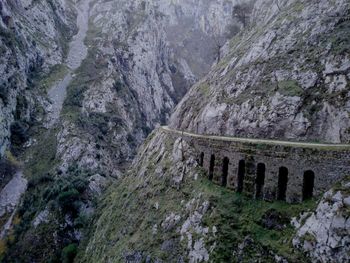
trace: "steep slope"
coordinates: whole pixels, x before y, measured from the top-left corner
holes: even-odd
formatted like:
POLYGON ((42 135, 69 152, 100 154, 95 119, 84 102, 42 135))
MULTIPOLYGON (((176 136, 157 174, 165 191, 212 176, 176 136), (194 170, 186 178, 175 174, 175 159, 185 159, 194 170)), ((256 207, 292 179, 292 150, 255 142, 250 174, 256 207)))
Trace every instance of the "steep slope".
MULTIPOLYGON (((97 216, 91 226, 89 237, 82 246, 77 258, 81 262, 309 262, 327 258, 329 262, 343 262, 348 249, 347 244, 341 249, 334 247, 347 241, 348 218, 347 190, 342 190, 342 197, 332 206, 332 201, 327 207, 322 199, 317 209, 316 216, 311 214, 316 208, 316 200, 310 200, 300 204, 289 205, 282 202, 269 203, 244 197, 229 190, 210 183, 194 158, 198 154, 182 140, 158 128, 142 146, 130 172, 111 188, 99 207, 97 216), (322 235, 313 231, 313 221, 325 228, 333 219, 337 221, 326 236, 335 237, 329 244, 322 235), (291 223, 292 219, 306 212, 313 215, 305 222, 301 216, 297 230, 291 223), (337 226, 339 211, 344 215, 337 226), (318 216, 327 213, 327 219, 318 216)), ((171 128, 199 133, 264 138, 272 138, 349 143, 349 38, 345 37, 349 30, 349 1, 279 1, 279 7, 272 1, 256 1, 250 28, 236 37, 231 41, 228 54, 198 83, 194 85, 179 104, 170 121, 171 128)))
MULTIPOLYGON (((75 1, 72 7, 69 1, 61 1, 62 5, 70 5, 77 13, 77 25, 72 26, 78 33, 69 41, 65 40, 65 56, 61 58, 56 57, 52 60, 60 64, 51 72, 43 72, 34 78, 33 87, 44 90, 35 98, 44 104, 44 108, 32 107, 41 114, 35 123, 25 128, 28 133, 16 147, 16 153, 23 162, 24 175, 28 180, 28 188, 17 211, 13 217, 13 228, 9 227, 5 262, 15 257, 20 261, 29 262, 42 262, 63 260, 76 252, 76 248, 84 233, 84 228, 94 211, 96 200, 113 178, 117 178, 134 157, 136 148, 153 128, 161 123, 165 123, 176 104, 195 80, 207 71, 215 59, 214 44, 211 40, 214 36, 223 41, 227 37, 224 32, 237 22, 230 16, 235 1, 207 1, 197 6, 198 1, 125 1, 98 1, 75 1), (182 25, 187 33, 195 30, 205 44, 201 46, 188 45, 194 38, 187 34, 172 39, 182 25), (214 54, 203 60, 194 56, 187 61, 188 55, 193 51, 201 53, 208 49, 214 54), (217 17, 222 14, 226 19, 218 28, 212 16, 217 17), (189 14, 178 12, 185 3, 192 8, 189 14), (184 20, 190 17, 196 14, 189 24, 179 25, 184 20)), ((27 1, 28 6, 41 5, 40 1, 27 1)), ((58 25, 51 25, 53 30, 57 30, 58 25)), ((62 16, 67 15, 62 10, 62 16)))
POLYGON ((16 213, 16 208, 25 189, 27 182, 21 170, 21 163, 17 161, 13 154, 17 155, 21 152, 24 145, 30 136, 30 128, 43 121, 45 108, 49 105, 46 95, 46 87, 59 76, 62 69, 61 65, 67 54, 67 43, 76 31, 75 20, 76 15, 72 0, 35 1, 0 1, 0 8, 0 176, 0 199, 1 205, 0 218, 0 259, 7 247, 4 239, 12 228, 12 223, 17 220, 16 213))
POLYGON ((303 212, 310 212, 316 207, 313 200, 300 204, 291 205, 281 202, 270 203, 245 197, 225 188, 213 184, 207 179, 206 172, 199 166, 194 158, 196 154, 192 148, 179 138, 174 137, 160 129, 153 133, 142 147, 130 173, 109 189, 108 193, 101 203, 95 220, 91 226, 90 235, 77 257, 77 262, 309 262, 303 253, 293 249, 292 240, 295 231, 289 221, 303 212))
POLYGON ((350 241, 349 237, 350 225, 350 190, 350 186, 349 177, 338 184, 330 190, 326 192, 319 203, 315 212, 311 213, 303 214, 299 221, 295 220, 295 225, 298 230, 293 242, 294 246, 298 247, 305 251, 315 262, 348 262, 350 259, 350 241))
POLYGON ((34 84, 33 86, 33 81, 40 79, 51 71, 58 71, 60 63, 62 63, 67 51, 67 43, 74 33, 75 29, 75 12, 71 1, 63 1, 59 0, 47 1, 19 1, 1 1, 0 6, 0 66, 0 155, 2 156, 10 144, 11 139, 14 147, 21 145, 26 138, 25 132, 32 123, 42 118, 41 109, 47 105, 43 99, 45 92, 34 84))
POLYGON ((349 65, 349 38, 345 37, 350 31, 348 1, 331 2, 327 1, 286 1, 279 11, 275 6, 275 15, 262 13, 253 29, 236 37, 231 41, 229 54, 216 68, 190 91, 178 107, 170 122, 171 127, 188 130, 199 133, 219 134, 245 137, 276 138, 330 142, 349 142, 349 65))
POLYGON ((95 1, 90 12, 90 27, 86 41, 89 47, 89 54, 70 87, 63 111, 64 117, 64 127, 58 135, 58 157, 63 160, 61 170, 66 171, 70 163, 75 162, 82 167, 86 165, 117 178, 134 156, 136 148, 154 127, 167 121, 174 107, 193 83, 206 72, 215 60, 215 44, 213 40, 217 35, 223 41, 230 26, 237 24, 231 16, 233 6, 236 1, 161 1, 101 1, 95 1), (194 40, 198 38, 202 44, 197 46, 194 40), (203 60, 203 53, 210 54, 203 60), (225 22, 217 23, 219 18, 225 22))

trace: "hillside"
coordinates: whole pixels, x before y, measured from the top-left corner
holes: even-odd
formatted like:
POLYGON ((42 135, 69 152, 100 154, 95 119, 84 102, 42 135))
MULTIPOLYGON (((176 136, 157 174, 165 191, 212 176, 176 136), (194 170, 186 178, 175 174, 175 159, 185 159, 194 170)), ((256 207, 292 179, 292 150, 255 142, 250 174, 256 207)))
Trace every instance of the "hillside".
POLYGON ((2 54, 0 101, 0 132, 1 220, 0 258, 7 262, 15 258, 20 262, 42 262, 62 260, 77 246, 84 235, 85 228, 94 213, 99 197, 109 185, 120 177, 129 166, 136 153, 136 149, 156 126, 166 123, 175 106, 194 82, 207 73, 215 58, 215 47, 214 36, 222 41, 232 36, 231 26, 240 27, 230 13, 236 1, 199 1, 195 0, 163 1, 52 0, 48 1, 37 0, 1 1, 0 6, 1 49, 2 54))
POLYGON ((350 4, 348 0, 96 0, 0 0, 0 262, 92 262, 194 262, 348 262, 350 258, 350 162, 350 4))
MULTIPOLYGON (((170 121, 170 127, 202 133, 261 138, 279 138, 337 143, 342 142, 349 143, 349 40, 346 36, 349 31, 349 1, 325 1, 285 1, 285 5, 279 10, 276 6, 268 11, 275 14, 258 13, 258 19, 252 21, 252 29, 232 39, 229 54, 204 78, 190 91, 178 106, 170 121)), ((265 6, 274 1, 264 1, 265 6)))
MULTIPOLYGON (((349 32, 349 3, 345 1, 304 1, 292 0, 277 6, 274 1, 256 1, 250 26, 231 40, 223 58, 207 75, 191 88, 177 107, 170 120, 170 128, 178 130, 177 138, 162 129, 155 130, 140 149, 130 171, 116 184, 111 187, 102 201, 90 230, 89 238, 85 241, 78 256, 78 262, 337 262, 346 262, 349 258, 349 245, 347 237, 349 229, 348 208, 348 178, 328 186, 329 192, 296 204, 288 204, 282 201, 267 202, 253 199, 212 183, 208 178, 207 169, 198 165, 199 152, 182 139, 181 131, 222 136, 250 137, 260 139, 278 139, 288 144, 288 140, 327 143, 349 143, 349 109, 349 40, 344 32, 349 32)), ((245 151, 248 161, 251 153, 245 151)), ((262 145, 257 143, 258 149, 264 149, 262 145)))

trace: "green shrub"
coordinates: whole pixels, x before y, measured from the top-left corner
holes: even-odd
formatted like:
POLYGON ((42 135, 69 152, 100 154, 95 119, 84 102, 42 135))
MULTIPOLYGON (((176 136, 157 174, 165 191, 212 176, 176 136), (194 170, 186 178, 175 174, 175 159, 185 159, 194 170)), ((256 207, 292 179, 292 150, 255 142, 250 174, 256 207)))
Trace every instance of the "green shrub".
POLYGON ((0 84, 0 100, 1 98, 6 106, 8 102, 8 86, 7 88, 6 84, 2 83, 4 84, 0 84))
POLYGON ((66 211, 67 212, 72 211, 70 212, 75 212, 76 209, 75 204, 75 200, 76 202, 79 198, 79 192, 74 188, 63 192, 58 195, 58 203, 62 209, 66 211))
POLYGON ((302 95, 304 91, 303 90, 299 85, 297 81, 293 80, 284 80, 286 81, 282 81, 278 82, 279 92, 284 95, 287 96, 300 96, 302 95))
POLYGON ((86 179, 78 177, 79 178, 74 179, 72 183, 74 187, 79 193, 83 193, 86 189, 88 185, 88 181, 86 179))
POLYGON ((74 222, 74 227, 77 228, 81 228, 85 227, 88 223, 88 217, 85 215, 81 215, 75 219, 74 222))
POLYGON ((50 174, 48 173, 45 174, 31 178, 28 183, 28 189, 33 188, 41 184, 44 184, 49 182, 53 182, 54 180, 50 174))
POLYGON ((82 105, 83 100, 84 96, 84 92, 88 89, 87 88, 86 86, 76 86, 75 89, 70 89, 68 90, 66 99, 64 103, 65 108, 66 107, 70 107, 74 108, 75 107, 79 107, 79 109, 82 105))
POLYGON ((61 259, 63 263, 70 263, 74 262, 74 259, 77 253, 77 244, 73 243, 63 248, 61 255, 61 259))
POLYGON ((11 126, 10 128, 11 132, 11 141, 12 145, 16 146, 20 146, 21 145, 28 140, 29 137, 28 132, 28 126, 23 122, 19 121, 15 121, 11 126))

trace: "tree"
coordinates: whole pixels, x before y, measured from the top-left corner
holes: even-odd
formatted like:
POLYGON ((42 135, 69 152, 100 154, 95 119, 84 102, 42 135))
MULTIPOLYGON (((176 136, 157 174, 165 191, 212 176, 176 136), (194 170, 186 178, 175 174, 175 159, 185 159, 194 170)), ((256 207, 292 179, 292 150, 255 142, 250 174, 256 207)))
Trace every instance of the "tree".
POLYGON ((215 35, 214 38, 214 54, 217 60, 217 62, 220 62, 221 58, 221 49, 225 43, 225 39, 222 39, 224 38, 217 35, 215 35))
POLYGON ((251 8, 250 4, 246 3, 241 3, 243 4, 238 4, 233 7, 232 15, 235 19, 236 17, 241 24, 242 22, 243 27, 245 28, 248 24, 249 19, 252 8, 251 8))

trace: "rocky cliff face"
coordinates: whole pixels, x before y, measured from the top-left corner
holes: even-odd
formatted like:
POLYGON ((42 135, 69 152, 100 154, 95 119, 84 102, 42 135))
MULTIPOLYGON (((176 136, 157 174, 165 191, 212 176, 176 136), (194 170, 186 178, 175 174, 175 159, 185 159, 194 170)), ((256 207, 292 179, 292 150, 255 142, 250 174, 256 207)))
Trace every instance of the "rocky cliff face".
MULTIPOLYGON (((171 118, 171 127, 201 133, 215 133, 226 135, 334 142, 349 142, 349 38, 348 1, 301 1, 297 0, 257 1, 248 26, 226 46, 219 48, 241 27, 231 14, 235 0, 118 1, 96 0, 87 5, 74 5, 69 1, 29 1, 0 1, 1 27, 7 35, 1 39, 12 74, 17 70, 20 74, 20 90, 7 76, 0 102, 6 105, 0 109, 6 120, 0 140, 3 150, 8 146, 11 122, 18 120, 12 129, 12 139, 19 148, 26 141, 25 150, 20 156, 24 161, 24 171, 29 180, 28 189, 13 220, 15 226, 8 243, 7 262, 15 257, 24 262, 66 261, 75 256, 79 244, 83 239, 77 260, 83 262, 212 262, 248 261, 308 262, 304 252, 293 247, 294 230, 289 219, 316 208, 313 201, 294 206, 251 200, 209 183, 194 159, 193 149, 180 140, 156 130, 143 145, 127 176, 122 176, 135 154, 136 148, 154 128, 167 122, 173 109, 191 85, 204 76, 186 95, 171 118), (72 23, 76 7, 82 7, 89 21, 84 43, 77 45, 88 53, 83 62, 71 67, 69 61, 60 66, 71 49, 64 44, 76 28, 72 23), (55 113, 55 92, 48 94, 52 105, 46 101, 46 91, 59 79, 68 92, 58 95, 62 103, 55 113), (111 180, 110 176, 118 178, 118 183, 113 185, 96 210, 95 201, 111 180), (29 141, 25 133, 28 119, 35 120, 29 141), (217 55, 222 58, 206 75, 217 55), (27 87, 25 100, 17 94, 27 87), (20 60, 10 61, 11 54, 17 54, 20 60), (44 76, 38 74, 37 69, 43 69, 44 76), (43 87, 44 91, 37 90, 30 87, 43 87)), ((315 237, 320 242, 315 251, 325 250, 322 238, 315 237)), ((295 247, 300 248, 304 242, 295 237, 295 247)))
POLYGON ((90 27, 86 41, 89 46, 89 54, 69 90, 64 110, 64 127, 58 136, 58 156, 64 161, 60 168, 65 172, 71 162, 76 162, 81 166, 87 165, 102 172, 118 178, 120 172, 133 157, 137 147, 155 126, 166 123, 174 107, 191 85, 209 69, 215 59, 215 39, 223 41, 228 37, 227 33, 236 23, 231 14, 235 1, 161 1, 95 1, 90 10, 90 27))
POLYGON ((236 37, 231 41, 229 55, 190 91, 179 105, 170 122, 172 127, 200 133, 221 134, 235 136, 333 142, 349 142, 349 38, 342 37, 349 31, 349 1, 325 1, 280 1, 279 9, 273 1, 258 1, 254 13, 259 15, 252 19, 252 29, 236 37), (262 8, 270 3, 271 9, 262 8))
MULTIPOLYGON (((14 226, 7 231, 13 243, 9 242, 6 261, 15 256, 22 261, 45 262, 49 260, 63 260, 65 251, 76 247, 84 233, 84 227, 94 211, 94 201, 103 191, 113 177, 118 177, 134 157, 136 148, 155 126, 166 122, 172 110, 190 86, 207 71, 215 60, 216 39, 222 44, 229 35, 230 27, 236 23, 231 15, 234 1, 179 1, 175 2, 163 1, 68 1, 27 1, 15 4, 28 16, 21 27, 23 35, 46 34, 50 37, 46 42, 41 38, 32 46, 40 59, 40 72, 35 71, 32 78, 26 70, 22 76, 31 80, 27 87, 32 87, 30 107, 36 114, 29 114, 31 122, 24 122, 21 117, 10 137, 19 139, 15 149, 24 164, 23 171, 28 180, 28 188, 13 219, 14 226), (73 38, 68 26, 78 33, 73 38), (210 53, 205 59, 195 54, 210 53), (196 44, 191 43, 198 36, 201 40, 196 44), (69 33, 69 39, 60 38, 69 33), (187 33, 178 34, 180 28, 187 33), (54 14, 54 19, 44 20, 54 14), (31 29, 31 23, 39 26, 31 29), (48 28, 40 27, 42 22, 48 28)), ((26 46, 24 50, 30 55, 32 50, 26 46)), ((10 126, 11 119, 6 116, 10 126)), ((15 103, 9 109, 14 110, 15 103)))
POLYGON ((15 133, 11 140, 16 144, 25 142, 24 134, 18 134, 24 132, 32 122, 43 117, 39 113, 41 108, 45 105, 41 99, 44 95, 41 90, 33 85, 33 81, 39 78, 40 73, 47 74, 63 61, 67 48, 66 44, 74 33, 75 27, 75 13, 71 1, 63 1, 59 0, 47 1, 14 1, 1 1, 0 4, 0 61, 0 77, 0 155, 3 155, 10 143, 11 133, 15 133))
MULTIPOLYGON (((347 204, 348 196, 345 184, 340 192, 334 191, 327 193, 316 209, 316 201, 312 200, 293 206, 278 202, 272 203, 251 200, 211 184, 205 177, 202 169, 198 167, 193 157, 198 155, 179 138, 172 137, 157 129, 142 146, 129 174, 112 187, 104 199, 93 224, 89 239, 78 256, 80 262, 108 261, 137 262, 291 262, 346 261, 348 226, 347 204), (305 213, 312 216, 297 225, 291 223, 293 218, 305 213), (323 232, 319 233, 314 229, 317 225, 323 232)), ((171 127, 194 132, 236 136, 334 142, 349 142, 349 38, 343 37, 345 32, 349 32, 349 1, 306 1, 291 0, 284 1, 257 1, 251 19, 250 27, 236 37, 224 49, 227 54, 205 77, 192 87, 179 104, 170 121, 171 127)))
POLYGON ((349 191, 350 187, 349 178, 340 183, 335 187, 325 193, 315 212, 303 214, 300 218, 299 222, 295 220, 295 225, 298 230, 293 242, 294 246, 303 250, 312 258, 314 262, 346 262, 350 260, 349 234, 350 228, 349 210, 350 204, 350 200, 349 191))

